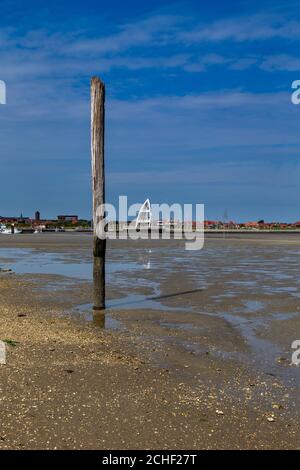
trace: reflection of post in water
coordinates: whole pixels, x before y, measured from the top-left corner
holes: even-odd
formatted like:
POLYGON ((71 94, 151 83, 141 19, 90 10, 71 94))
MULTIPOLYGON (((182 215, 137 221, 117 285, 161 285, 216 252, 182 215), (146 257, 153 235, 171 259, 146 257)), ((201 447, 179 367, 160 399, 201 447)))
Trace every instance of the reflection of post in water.
POLYGON ((104 310, 93 310, 93 320, 94 324, 101 328, 105 328, 105 314, 104 310))
POLYGON ((99 316, 100 311, 105 308, 105 260, 106 244, 104 228, 101 222, 104 216, 105 190, 104 155, 104 141, 105 119, 105 87, 103 82, 97 77, 93 77, 91 84, 91 143, 92 165, 92 179, 93 201, 93 225, 94 229, 93 248, 93 261, 94 301, 93 308, 95 316, 99 316))
POLYGON ((139 256, 139 260, 145 269, 151 269, 151 256, 152 250, 150 249, 146 250, 145 251, 145 252, 139 256))

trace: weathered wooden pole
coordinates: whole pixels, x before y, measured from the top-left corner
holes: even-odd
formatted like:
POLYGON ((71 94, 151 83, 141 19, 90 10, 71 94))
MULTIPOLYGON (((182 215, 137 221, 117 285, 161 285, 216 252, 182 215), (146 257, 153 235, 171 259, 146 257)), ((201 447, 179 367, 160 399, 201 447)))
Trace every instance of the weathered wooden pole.
POLYGON ((96 312, 105 308, 105 262, 106 242, 103 224, 100 221, 104 218, 105 190, 104 153, 105 112, 105 84, 97 77, 93 77, 91 83, 91 143, 92 165, 92 179, 93 201, 93 271, 94 293, 94 304, 93 308, 96 312))

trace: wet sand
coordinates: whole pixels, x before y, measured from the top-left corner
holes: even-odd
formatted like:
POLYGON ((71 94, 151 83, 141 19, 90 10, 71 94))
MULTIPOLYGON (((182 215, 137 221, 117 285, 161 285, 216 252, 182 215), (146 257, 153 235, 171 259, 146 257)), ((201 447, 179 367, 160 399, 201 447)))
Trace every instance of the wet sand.
POLYGON ((298 269, 300 249, 300 237, 295 235, 207 236, 204 250, 200 252, 186 252, 182 241, 111 241, 108 245, 108 307, 105 319, 93 319, 91 309, 91 236, 76 234, 43 234, 39 235, 0 236, 0 267, 13 269, 14 273, 0 273, 1 303, 0 339, 17 340, 16 346, 7 346, 7 365, 0 366, 2 399, 1 404, 0 448, 67 449, 73 448, 120 449, 217 449, 240 448, 245 449, 298 448, 300 367, 291 365, 291 342, 300 338, 299 282, 298 269))

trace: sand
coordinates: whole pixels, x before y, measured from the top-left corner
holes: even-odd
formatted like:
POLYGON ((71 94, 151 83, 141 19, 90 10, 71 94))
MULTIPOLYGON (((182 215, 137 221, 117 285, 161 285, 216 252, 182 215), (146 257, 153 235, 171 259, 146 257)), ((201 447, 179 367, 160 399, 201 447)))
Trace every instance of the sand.
MULTIPOLYGON (((0 277, 1 303, 0 339, 14 340, 15 345, 7 345, 7 365, 1 365, 0 449, 299 449, 298 425, 299 421, 299 381, 300 369, 290 364, 290 341, 300 336, 297 265, 300 241, 294 237, 267 238, 208 238, 205 248, 206 252, 192 257, 186 254, 180 241, 138 242, 117 241, 109 243, 108 260, 113 264, 128 263, 128 271, 121 267, 109 274, 107 295, 110 305, 106 315, 106 328, 102 328, 103 318, 93 322, 89 308, 83 306, 91 301, 91 280, 44 273, 18 274, 1 273, 0 277)), ((54 234, 0 238, 0 248, 34 249, 38 253, 68 254, 63 263, 90 261, 90 236, 54 234)), ((11 254, 12 267, 16 261, 11 254)))

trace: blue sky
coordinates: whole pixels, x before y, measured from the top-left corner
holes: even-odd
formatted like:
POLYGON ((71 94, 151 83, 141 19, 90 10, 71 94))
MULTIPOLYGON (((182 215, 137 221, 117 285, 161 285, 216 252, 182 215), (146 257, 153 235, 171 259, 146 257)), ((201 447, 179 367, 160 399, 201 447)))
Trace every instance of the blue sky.
POLYGON ((38 208, 44 217, 55 217, 58 213, 71 212, 90 218, 90 137, 89 82, 92 75, 100 75, 107 86, 107 122, 106 145, 107 201, 115 203, 119 195, 127 194, 130 202, 143 202, 148 196, 154 202, 205 203, 207 219, 222 218, 225 209, 233 220, 279 219, 291 221, 300 219, 300 106, 291 105, 291 82, 300 78, 300 8, 296 1, 186 1, 182 2, 166 1, 63 1, 7 0, 0 3, 0 78, 7 84, 7 105, 0 105, 0 160, 1 166, 0 215, 24 214, 31 216, 38 208))

